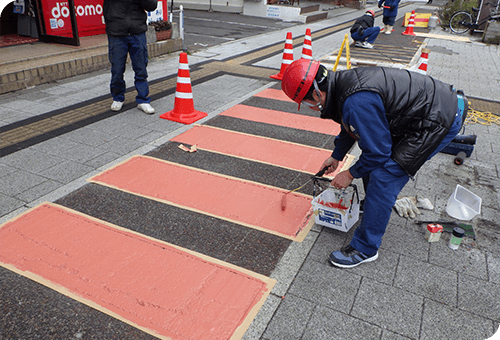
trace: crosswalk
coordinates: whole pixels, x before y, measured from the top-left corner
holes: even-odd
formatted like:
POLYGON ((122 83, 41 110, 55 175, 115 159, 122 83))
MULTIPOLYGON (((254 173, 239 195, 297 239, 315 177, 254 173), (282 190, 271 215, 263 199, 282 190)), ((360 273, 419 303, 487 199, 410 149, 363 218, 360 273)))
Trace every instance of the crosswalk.
MULTIPOLYGON (((159 338, 184 339, 234 339, 242 336, 276 283, 269 276, 291 241, 300 243, 314 223, 311 208, 311 184, 287 196, 287 210, 281 209, 281 199, 284 194, 306 182, 331 152, 334 136, 340 128, 337 124, 300 112, 276 111, 265 106, 271 101, 274 108, 287 101, 277 87, 258 94, 201 125, 196 125, 146 155, 133 157, 89 179, 89 184, 54 203, 44 203, 6 223, 0 229, 0 239, 9 240, 8 247, 0 247, 0 265, 113 317, 117 323, 126 323, 145 333, 159 338), (197 146, 197 152, 186 152, 179 148, 180 144, 197 146)), ((346 157, 343 166, 348 167, 353 157, 346 157)))

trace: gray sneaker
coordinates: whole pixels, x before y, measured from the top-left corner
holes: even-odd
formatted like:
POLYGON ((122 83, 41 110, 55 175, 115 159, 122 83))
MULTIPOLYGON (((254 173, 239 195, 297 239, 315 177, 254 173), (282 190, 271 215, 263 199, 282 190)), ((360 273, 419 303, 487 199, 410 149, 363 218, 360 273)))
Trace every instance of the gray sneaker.
POLYGON ((154 114, 155 112, 154 108, 148 103, 141 103, 143 104, 138 104, 138 108, 147 114, 154 114))
POLYGON ((124 102, 114 101, 113 102, 111 106, 111 110, 114 111, 120 111, 122 109, 123 103, 124 102))
POLYGON ((365 41, 364 43, 363 41, 363 47, 369 49, 373 49, 374 47, 373 45, 365 41))
POLYGON ((365 254, 348 245, 347 247, 343 248, 339 251, 335 251, 331 253, 329 257, 329 261, 332 265, 343 268, 351 268, 356 266, 362 263, 374 261, 378 258, 378 250, 371 254, 365 254))

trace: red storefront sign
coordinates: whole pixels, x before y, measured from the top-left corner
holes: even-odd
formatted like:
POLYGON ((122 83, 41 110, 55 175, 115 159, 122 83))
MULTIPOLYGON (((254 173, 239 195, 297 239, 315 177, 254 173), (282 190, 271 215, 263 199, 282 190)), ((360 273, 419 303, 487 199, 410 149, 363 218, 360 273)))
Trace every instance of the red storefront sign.
MULTIPOLYGON (((88 36, 101 34, 105 34, 105 24, 104 20, 102 0, 74 0, 75 6, 75 12, 79 37, 88 36)), ((42 7, 45 29, 46 27, 46 34, 50 35, 66 37, 73 37, 72 32, 69 5, 67 1, 49 0, 42 0, 42 7)), ((167 4, 166 0, 161 0, 163 11, 163 18, 167 21, 167 4)))
MULTIPOLYGON (((101 34, 105 34, 105 27, 103 13, 102 0, 75 0, 75 12, 77 23, 79 36, 87 36, 101 34)), ((53 0, 44 0, 42 4, 45 29, 48 35, 68 37, 73 36, 72 32, 70 14, 68 2, 53 0)))

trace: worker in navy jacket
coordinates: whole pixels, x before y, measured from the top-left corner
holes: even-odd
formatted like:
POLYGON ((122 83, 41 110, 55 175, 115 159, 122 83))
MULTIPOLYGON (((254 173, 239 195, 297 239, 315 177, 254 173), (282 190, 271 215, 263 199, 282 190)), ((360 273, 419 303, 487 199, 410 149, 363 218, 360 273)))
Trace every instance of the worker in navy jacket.
POLYGON ((384 27, 380 30, 386 34, 391 34, 396 18, 398 11, 398 7, 400 0, 379 0, 378 5, 379 8, 384 8, 383 13, 383 21, 384 27))
POLYGON ((333 120, 341 125, 341 133, 336 137, 334 150, 318 169, 327 169, 325 175, 334 172, 356 142, 362 152, 357 161, 346 170, 339 172, 330 183, 335 188, 344 188, 350 185, 355 177, 362 179, 365 189, 365 199, 362 218, 348 246, 330 253, 329 262, 337 267, 348 268, 377 259, 380 245, 398 195, 409 180, 413 177, 426 161, 443 149, 459 132, 465 119, 467 110, 467 99, 450 85, 426 75, 401 69, 381 67, 364 67, 338 71, 329 71, 317 61, 304 59, 295 61, 287 67, 283 75, 282 88, 289 98, 297 103, 307 105, 320 113, 320 118, 333 120))

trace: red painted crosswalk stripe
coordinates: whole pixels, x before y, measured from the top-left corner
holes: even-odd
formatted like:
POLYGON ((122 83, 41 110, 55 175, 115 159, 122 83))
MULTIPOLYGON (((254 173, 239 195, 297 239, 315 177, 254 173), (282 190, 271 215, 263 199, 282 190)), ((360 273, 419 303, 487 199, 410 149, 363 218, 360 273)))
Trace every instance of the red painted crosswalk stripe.
POLYGON ((54 204, 45 203, 0 226, 0 265, 36 281, 123 321, 159 338, 183 340, 228 339, 239 338, 243 335, 275 284, 274 280, 238 267, 131 231, 54 204))
POLYGON ((340 125, 331 120, 321 118, 266 109, 244 105, 235 105, 235 106, 221 113, 220 115, 233 117, 247 120, 298 129, 336 136, 340 133, 340 125))
MULTIPOLYGON (((261 137, 203 125, 199 125, 171 139, 171 141, 193 145, 197 145, 197 148, 248 159, 308 173, 312 174, 317 173, 324 160, 328 158, 331 154, 331 150, 322 149, 275 139, 261 137)), ((341 163, 338 170, 343 167, 341 163)), ((334 176, 338 171, 331 175, 334 176)))
POLYGON ((281 200, 285 190, 218 174, 150 157, 136 156, 93 177, 89 181, 108 186, 162 202, 205 214, 301 242, 314 222, 311 218, 311 197, 300 193, 290 193, 287 198, 287 208, 284 212, 281 208, 281 200))
POLYGON ((284 101, 293 102, 295 102, 292 100, 281 90, 270 88, 268 88, 254 95, 254 97, 259 97, 272 99, 284 101))

